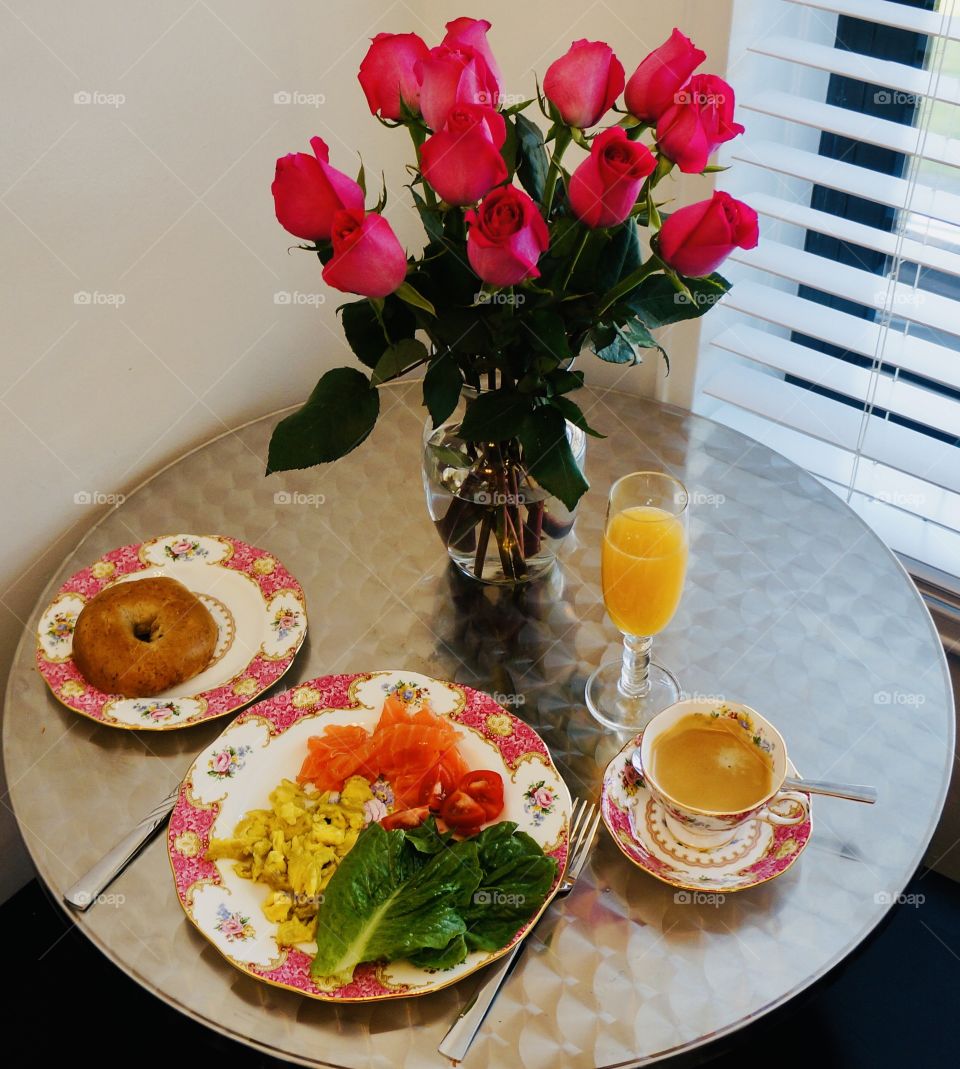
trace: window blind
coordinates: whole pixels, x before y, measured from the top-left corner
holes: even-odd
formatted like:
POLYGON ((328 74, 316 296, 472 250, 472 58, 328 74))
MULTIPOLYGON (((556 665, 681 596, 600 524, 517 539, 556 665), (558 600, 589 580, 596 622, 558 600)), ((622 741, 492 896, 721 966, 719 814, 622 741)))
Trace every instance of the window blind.
POLYGON ((717 310, 703 321, 694 408, 784 453, 838 493, 902 556, 921 563, 955 589, 960 560, 960 0, 736 0, 728 78, 737 87, 739 116, 748 133, 725 146, 719 162, 733 165, 718 184, 754 207, 761 217, 761 242, 755 250, 736 252, 723 270, 735 285, 717 310))

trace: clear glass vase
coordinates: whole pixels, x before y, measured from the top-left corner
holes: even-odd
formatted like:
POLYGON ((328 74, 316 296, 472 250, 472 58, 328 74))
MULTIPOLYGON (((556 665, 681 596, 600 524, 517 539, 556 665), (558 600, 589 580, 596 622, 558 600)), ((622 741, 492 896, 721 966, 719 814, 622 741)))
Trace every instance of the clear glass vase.
MULTIPOLYGON (((517 438, 498 443, 466 442, 457 435, 469 397, 451 418, 435 430, 428 418, 424 434, 422 475, 429 513, 453 563, 465 574, 485 583, 513 587, 538 578, 550 570, 564 542, 573 530, 576 515, 540 486, 525 468, 522 447, 517 438)), ((567 437, 576 460, 583 470, 587 436, 578 428, 567 421, 567 437)))

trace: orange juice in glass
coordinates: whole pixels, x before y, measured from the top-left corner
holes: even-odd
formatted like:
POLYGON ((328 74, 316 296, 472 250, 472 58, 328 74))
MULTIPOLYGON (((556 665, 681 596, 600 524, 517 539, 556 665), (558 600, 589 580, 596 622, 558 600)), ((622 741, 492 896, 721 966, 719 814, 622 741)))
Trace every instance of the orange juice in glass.
POLYGON ((595 719, 621 730, 642 728, 653 715, 679 699, 679 686, 674 675, 650 659, 653 636, 661 632, 670 622, 679 603, 685 578, 688 552, 687 514, 688 494, 682 483, 670 476, 655 472, 637 472, 619 479, 610 490, 603 542, 601 563, 603 598, 609 616, 625 637, 622 659, 608 662, 596 670, 587 682, 586 701, 595 719))

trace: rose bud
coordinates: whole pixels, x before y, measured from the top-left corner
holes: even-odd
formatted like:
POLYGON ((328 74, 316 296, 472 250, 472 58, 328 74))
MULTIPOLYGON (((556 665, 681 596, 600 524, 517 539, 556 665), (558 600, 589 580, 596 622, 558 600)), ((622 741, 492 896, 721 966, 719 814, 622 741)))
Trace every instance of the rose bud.
POLYGON ((310 142, 315 154, 293 153, 277 159, 275 178, 271 186, 277 219, 288 232, 302 239, 314 241, 325 241, 330 238, 333 216, 342 209, 363 209, 364 195, 360 185, 328 164, 329 149, 320 137, 313 137, 310 142))
POLYGON ((498 81, 490 70, 484 57, 477 49, 465 44, 459 44, 452 48, 443 45, 432 49, 427 57, 418 61, 416 71, 420 81, 420 104, 422 116, 431 130, 438 131, 442 129, 452 106, 457 103, 483 103, 495 107, 499 100, 500 89, 498 81))
POLYGON ((657 123, 657 139, 660 150, 686 173, 701 173, 707 165, 710 153, 721 144, 744 132, 744 126, 732 121, 735 105, 734 90, 721 78, 711 75, 694 76, 677 95, 677 102, 663 113, 657 123))
POLYGON ((377 213, 365 213, 361 210, 340 210, 333 219, 332 236, 334 255, 323 269, 322 276, 326 283, 336 289, 373 298, 382 298, 395 291, 404 281, 407 269, 406 255, 387 220, 377 213))
POLYGON ((432 135, 421 147, 420 160, 423 177, 442 199, 450 204, 461 206, 475 203, 495 186, 507 180, 508 172, 500 152, 506 137, 505 121, 500 113, 483 104, 455 104, 450 110, 443 130, 432 135))
POLYGON ((579 40, 573 42, 567 53, 549 66, 543 81, 543 93, 552 102, 567 125, 581 128, 595 125, 613 104, 624 87, 624 69, 608 44, 579 40))
POLYGON ((502 91, 503 80, 499 66, 487 40, 487 33, 491 28, 491 23, 486 20, 478 20, 466 17, 460 17, 446 24, 447 32, 440 45, 453 49, 466 45, 474 49, 485 61, 491 79, 496 86, 496 94, 490 99, 483 99, 478 102, 496 106, 502 91))
POLYGON ((358 77, 372 113, 386 119, 398 121, 403 118, 401 100, 411 114, 419 114, 420 84, 415 72, 416 63, 429 55, 429 50, 423 40, 415 33, 400 34, 380 33, 374 38, 360 66, 358 77))
POLYGON ((714 271, 734 248, 752 249, 757 245, 759 238, 757 213, 749 206, 735 199, 725 192, 715 191, 712 198, 677 210, 665 220, 659 232, 657 250, 660 258, 681 275, 697 277, 707 275, 714 271))
POLYGON ((642 61, 626 85, 625 102, 627 109, 644 123, 654 124, 663 112, 674 103, 677 94, 687 81, 692 73, 706 57, 706 53, 694 46, 691 40, 675 28, 667 41, 652 52, 642 61))
POLYGON ((629 215, 636 202, 644 179, 654 171, 657 165, 655 157, 645 145, 630 140, 622 127, 613 127, 602 132, 592 141, 590 156, 579 165, 571 177, 568 195, 571 208, 579 220, 591 228, 614 226, 624 221, 629 215))
POLYGON ((496 286, 510 286, 529 278, 540 277, 537 262, 549 245, 549 231, 534 201, 524 192, 513 186, 506 186, 494 190, 485 197, 478 207, 465 213, 468 226, 467 249, 468 259, 475 272, 483 281, 496 286))

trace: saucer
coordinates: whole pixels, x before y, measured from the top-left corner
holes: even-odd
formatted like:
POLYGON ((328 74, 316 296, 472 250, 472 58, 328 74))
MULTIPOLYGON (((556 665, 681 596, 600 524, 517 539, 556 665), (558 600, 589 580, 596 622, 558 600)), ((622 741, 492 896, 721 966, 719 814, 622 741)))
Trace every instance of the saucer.
MULTIPOLYGON (((661 881, 678 888, 728 894, 756 886, 783 874, 796 860, 809 841, 812 829, 812 803, 807 792, 782 791, 755 817, 741 825, 733 839, 719 848, 700 849, 679 842, 667 827, 663 807, 651 795, 630 760, 633 751, 640 746, 642 731, 615 756, 605 771, 601 795, 602 818, 618 847, 632 862, 661 881)), ((788 775, 798 774, 788 759, 788 775)))

